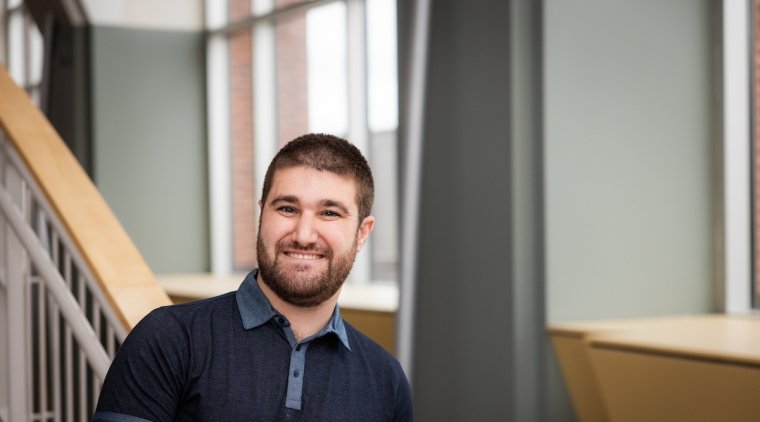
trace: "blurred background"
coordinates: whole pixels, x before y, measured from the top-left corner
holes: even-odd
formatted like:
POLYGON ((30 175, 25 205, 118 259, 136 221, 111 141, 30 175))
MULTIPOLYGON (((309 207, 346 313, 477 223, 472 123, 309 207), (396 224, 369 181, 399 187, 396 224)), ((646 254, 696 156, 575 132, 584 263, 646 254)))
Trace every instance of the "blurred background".
POLYGON ((631 2, 594 0, 422 1, 365 0, 0 0, 0 58, 12 77, 38 104, 96 185, 158 278, 203 274, 210 279, 234 278, 256 266, 257 202, 266 166, 281 145, 305 132, 326 132, 345 137, 361 148, 370 161, 376 181, 376 228, 349 279, 354 286, 384 286, 396 326, 396 351, 413 384, 418 420, 570 421, 576 419, 545 330, 547 324, 567 321, 752 311, 757 307, 755 196, 756 3, 746 0, 646 0, 631 2))

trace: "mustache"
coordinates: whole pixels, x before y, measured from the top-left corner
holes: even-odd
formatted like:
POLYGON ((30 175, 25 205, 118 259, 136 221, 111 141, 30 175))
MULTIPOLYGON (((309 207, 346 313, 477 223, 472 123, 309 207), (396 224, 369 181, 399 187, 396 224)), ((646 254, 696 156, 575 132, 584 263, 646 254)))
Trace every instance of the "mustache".
POLYGON ((328 248, 319 246, 315 244, 311 244, 305 246, 293 241, 284 241, 278 243, 276 252, 281 252, 284 250, 288 250, 294 252, 312 253, 322 255, 326 257, 332 257, 332 251, 328 248))

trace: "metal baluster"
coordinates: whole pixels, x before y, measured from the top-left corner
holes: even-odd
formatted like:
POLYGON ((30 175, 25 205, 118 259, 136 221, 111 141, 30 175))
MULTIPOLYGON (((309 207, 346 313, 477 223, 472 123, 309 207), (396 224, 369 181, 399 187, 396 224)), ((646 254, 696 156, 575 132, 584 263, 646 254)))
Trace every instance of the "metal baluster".
POLYGON ((51 235, 51 246, 52 260, 55 267, 60 272, 60 257, 59 252, 60 240, 57 231, 52 230, 51 235))
POLYGON ((109 323, 107 326, 107 352, 109 356, 113 359, 115 355, 115 336, 113 328, 109 323))
MULTIPOLYGON (((35 384, 33 367, 35 359, 33 355, 33 296, 32 292, 33 286, 32 266, 27 252, 23 254, 23 260, 21 265, 24 283, 24 296, 23 300, 26 308, 23 321, 24 327, 24 337, 26 352, 29 356, 25 361, 25 379, 26 411, 29 418, 32 418, 35 412, 33 407, 35 384)), ((21 177, 21 195, 19 207, 24 218, 24 222, 30 227, 31 219, 30 192, 25 181, 21 177)))
POLYGON ((63 277, 66 283, 69 287, 69 289, 73 291, 72 268, 72 263, 71 256, 65 248, 62 251, 63 255, 64 265, 64 270, 63 277))
POLYGON ((97 408, 98 397, 101 389, 102 382, 95 373, 94 371, 91 372, 92 392, 93 398, 92 404, 93 406, 91 410, 92 414, 94 414, 97 408))
MULTIPOLYGON (((64 320, 65 329, 64 330, 65 352, 66 358, 65 367, 66 387, 65 392, 66 414, 66 421, 74 421, 74 405, 73 394, 74 388, 73 375, 73 364, 74 360, 73 353, 73 341, 71 329, 67 322, 64 320)), ((64 249, 63 253, 64 265, 64 279, 70 290, 73 283, 71 279, 72 275, 72 271, 70 255, 64 249)))
POLYGON ((26 313, 22 322, 24 327, 24 341, 26 350, 28 357, 25 361, 25 381, 23 385, 26 391, 26 412, 29 419, 33 418, 35 413, 33 404, 34 400, 35 380, 33 374, 33 367, 35 359, 33 351, 33 294, 32 296, 33 281, 29 270, 31 266, 26 258, 22 264, 25 269, 23 276, 24 282, 24 300, 26 313))
MULTIPOLYGON (((100 304, 97 300, 93 300, 92 316, 93 320, 92 322, 94 330, 100 343, 103 344, 103 341, 101 333, 101 315, 100 304)), ((93 370, 92 377, 92 383, 93 387, 92 394, 93 406, 97 406, 97 402, 99 395, 101 380, 98 379, 93 370)))
POLYGON ((62 368, 61 359, 62 359, 60 346, 61 342, 60 329, 60 323, 61 317, 56 304, 52 297, 47 297, 50 304, 50 312, 49 312, 52 337, 52 345, 51 349, 53 368, 53 410, 54 422, 61 422, 62 402, 61 390, 62 380, 61 374, 62 368))
POLYGON ((66 421, 73 421, 73 360, 72 334, 69 326, 68 326, 64 320, 64 346, 65 360, 64 364, 65 376, 65 388, 63 392, 66 411, 66 421))
POLYGON ((38 311, 39 331, 38 335, 39 351, 38 361, 39 377, 38 383, 39 387, 39 408, 40 414, 46 413, 48 409, 47 384, 48 380, 47 355, 48 346, 47 341, 47 310, 45 298, 47 293, 44 285, 38 277, 36 281, 38 288, 38 311))
POLYGON ((44 212, 41 207, 38 209, 37 224, 37 235, 45 251, 49 254, 51 253, 50 244, 49 234, 47 224, 47 219, 44 212))
MULTIPOLYGON (((68 403, 67 396, 69 388, 63 388, 63 382, 69 378, 65 376, 67 367, 66 360, 68 358, 67 339, 71 339, 71 332, 67 329, 66 324, 60 311, 56 309, 56 343, 58 348, 57 355, 58 368, 56 371, 57 381, 55 386, 57 390, 56 399, 56 421, 62 420, 64 403, 68 403), (62 349, 60 348, 61 341, 62 339, 64 343, 62 349), (62 327, 63 333, 60 332, 62 327), (60 324, 63 323, 63 328, 60 324), (61 333, 63 337, 61 340, 61 333)), ((61 252, 60 247, 61 243, 56 230, 52 230, 50 238, 50 244, 53 256, 53 260, 56 270, 61 271, 61 252)), ((65 274, 63 279, 66 280, 65 274)))
MULTIPOLYGON (((29 380, 26 376, 26 372, 28 357, 26 346, 27 335, 24 331, 25 320, 27 319, 26 302, 26 293, 24 273, 25 251, 20 241, 8 225, 5 235, 6 282, 7 286, 6 294, 7 304, 8 338, 12 340, 8 342, 8 383, 12 380, 17 383, 21 380, 21 386, 17 384, 15 388, 9 388, 9 420, 28 420, 28 398, 27 394, 29 380)), ((3 174, 5 188, 17 204, 22 196, 20 178, 14 168, 6 163, 3 174)))
POLYGON ((97 300, 93 300, 92 307, 92 323, 93 329, 100 343, 103 344, 103 339, 101 333, 101 305, 97 300))
MULTIPOLYGON (((87 416, 88 412, 87 405, 87 363, 84 351, 79 347, 79 374, 78 378, 79 392, 79 412, 80 420, 87 422, 87 416)), ((78 286, 77 294, 78 302, 83 314, 86 310, 86 306, 85 302, 86 298, 84 277, 78 272, 77 282, 78 286)))

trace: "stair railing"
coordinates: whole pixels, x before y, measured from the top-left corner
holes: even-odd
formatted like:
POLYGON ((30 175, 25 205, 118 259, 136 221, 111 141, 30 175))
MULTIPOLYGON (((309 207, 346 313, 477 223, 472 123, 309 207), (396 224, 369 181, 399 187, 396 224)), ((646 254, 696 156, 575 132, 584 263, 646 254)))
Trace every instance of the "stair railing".
POLYGON ((0 420, 10 422, 33 421, 88 421, 93 413, 101 385, 111 361, 128 331, 151 309, 169 303, 169 299, 156 283, 151 272, 97 190, 44 117, 29 100, 25 93, 12 82, 4 68, 0 65, 0 379, 0 420))

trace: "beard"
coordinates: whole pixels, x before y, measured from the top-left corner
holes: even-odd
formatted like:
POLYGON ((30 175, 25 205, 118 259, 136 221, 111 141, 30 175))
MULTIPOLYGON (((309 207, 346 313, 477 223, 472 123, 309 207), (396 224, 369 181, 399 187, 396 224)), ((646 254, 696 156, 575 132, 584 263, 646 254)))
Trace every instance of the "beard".
POLYGON ((280 242, 275 246, 274 255, 270 256, 267 252, 267 248, 260 234, 257 237, 257 256, 259 269, 263 282, 278 296, 283 300, 293 305, 301 307, 312 307, 320 305, 337 293, 347 277, 353 265, 357 251, 357 239, 355 239, 351 249, 344 254, 335 257, 329 248, 322 249, 315 247, 304 248, 293 242, 280 242), (305 253, 317 253, 323 255, 328 261, 328 266, 326 270, 313 274, 311 264, 295 265, 285 269, 277 257, 283 249, 291 249, 301 251, 305 253))

